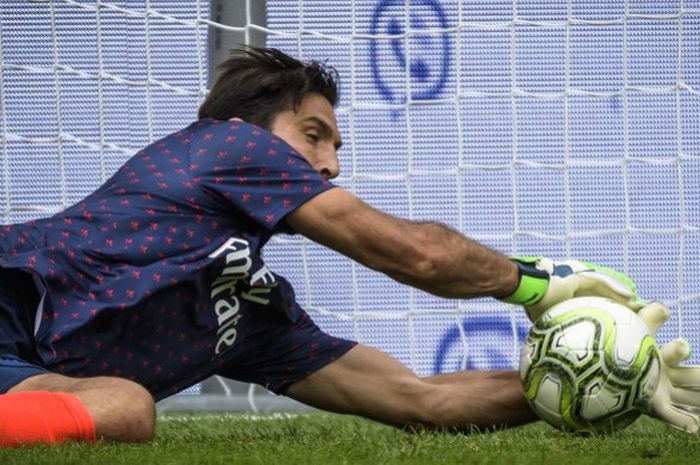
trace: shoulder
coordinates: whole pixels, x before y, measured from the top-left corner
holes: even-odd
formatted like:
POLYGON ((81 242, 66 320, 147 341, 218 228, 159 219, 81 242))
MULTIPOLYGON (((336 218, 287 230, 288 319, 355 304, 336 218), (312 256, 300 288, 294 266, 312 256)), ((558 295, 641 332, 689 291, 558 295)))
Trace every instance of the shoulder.
POLYGON ((205 118, 193 124, 194 130, 191 139, 192 147, 191 151, 196 156, 208 156, 223 161, 232 156, 240 156, 242 163, 255 160, 266 160, 273 163, 282 160, 291 165, 299 161, 306 163, 305 159, 287 142, 266 129, 243 121, 222 121, 205 118))
POLYGON ((237 142, 249 145, 250 148, 254 147, 256 143, 264 143, 272 145, 276 145, 293 150, 286 142, 264 128, 242 121, 226 121, 216 120, 209 118, 204 118, 194 123, 189 127, 193 129, 193 135, 199 140, 205 142, 221 142, 223 137, 223 142, 232 144, 237 142))

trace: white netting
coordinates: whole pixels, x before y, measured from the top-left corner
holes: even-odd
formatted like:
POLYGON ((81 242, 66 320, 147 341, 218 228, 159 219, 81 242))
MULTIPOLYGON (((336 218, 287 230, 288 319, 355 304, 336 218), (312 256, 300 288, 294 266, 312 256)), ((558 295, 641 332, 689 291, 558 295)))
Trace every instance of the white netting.
MULTIPOLYGON (((263 33, 271 45, 306 59, 326 60, 340 71, 343 95, 337 113, 344 140, 339 183, 385 211, 417 220, 439 220, 503 252, 589 259, 624 270, 636 278, 644 296, 669 302, 674 313, 661 338, 683 335, 694 345, 700 345, 700 65, 700 1, 548 1, 544 0, 476 2, 449 0, 286 0, 215 2, 211 8, 208 2, 152 0, 148 2, 53 1, 2 0, 0 100, 3 177, 0 199, 5 222, 17 222, 63 208, 89 192, 142 145, 191 122, 207 88, 207 28, 211 53, 213 35, 238 34, 237 39, 215 46, 224 49, 263 33), (238 13, 228 17, 219 13, 221 5, 237 4, 238 13), (266 6, 266 20, 258 20, 252 12, 266 6)), ((300 301, 329 332, 383 348, 423 375, 465 367, 512 367, 527 323, 520 310, 488 300, 448 301, 397 284, 307 240, 281 236, 266 248, 266 262, 294 283, 300 301)))
MULTIPOLYGON (((698 247, 700 216, 698 183, 700 114, 700 11, 698 2, 549 2, 545 1, 471 2, 424 0, 337 1, 331 9, 316 1, 268 0, 268 43, 307 59, 326 59, 338 68, 344 80, 344 95, 337 113, 346 144, 341 152, 341 184, 381 209, 417 220, 437 219, 504 252, 590 259, 627 271, 638 281, 645 297, 665 300, 675 313, 662 338, 680 334, 698 344, 695 328, 700 324, 698 247)), ((483 367, 513 367, 518 338, 528 325, 519 311, 490 301, 450 302, 410 290, 308 243, 296 241, 298 245, 274 243, 268 259, 291 274, 298 259, 309 263, 311 278, 299 276, 302 300, 319 314, 316 319, 335 332, 381 346, 422 374, 468 366, 483 367), (276 264, 279 249, 295 256, 276 264)))
POLYGON ((137 5, 132 2, 52 1, 3 0, 1 6, 2 100, 3 160, 5 168, 3 214, 5 222, 13 222, 62 209, 89 193, 140 147, 190 122, 207 90, 206 26, 201 18, 208 18, 209 12, 205 3, 152 0, 137 5))

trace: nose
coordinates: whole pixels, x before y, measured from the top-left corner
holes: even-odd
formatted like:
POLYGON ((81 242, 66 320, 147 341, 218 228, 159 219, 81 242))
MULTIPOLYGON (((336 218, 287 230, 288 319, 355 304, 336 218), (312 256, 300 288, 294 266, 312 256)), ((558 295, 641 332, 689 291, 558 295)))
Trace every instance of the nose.
POLYGON ((340 169, 336 151, 334 148, 329 154, 322 159, 317 168, 317 171, 326 179, 332 179, 336 178, 339 174, 340 169))

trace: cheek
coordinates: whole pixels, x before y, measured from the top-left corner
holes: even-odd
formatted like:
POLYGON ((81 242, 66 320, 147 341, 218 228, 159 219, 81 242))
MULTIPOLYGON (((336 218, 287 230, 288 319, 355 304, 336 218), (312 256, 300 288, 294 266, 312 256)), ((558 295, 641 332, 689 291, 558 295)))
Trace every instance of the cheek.
POLYGON ((283 139, 293 148, 299 153, 303 155, 303 157, 308 159, 306 154, 310 152, 309 144, 305 141, 305 136, 300 136, 294 133, 287 135, 289 136, 283 139))
POLYGON ((306 153, 304 157, 310 165, 316 169, 319 164, 320 164, 321 160, 317 157, 315 151, 311 150, 307 153, 306 153))

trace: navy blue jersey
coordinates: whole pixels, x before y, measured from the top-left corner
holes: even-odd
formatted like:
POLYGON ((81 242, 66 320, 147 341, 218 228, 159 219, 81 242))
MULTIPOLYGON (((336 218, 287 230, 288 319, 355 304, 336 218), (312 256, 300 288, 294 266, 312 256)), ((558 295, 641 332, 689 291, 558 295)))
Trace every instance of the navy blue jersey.
POLYGON ((145 148, 130 159, 102 187, 76 205, 52 217, 23 224, 3 227, 0 233, 0 266, 30 270, 43 283, 46 293, 36 334, 37 350, 43 366, 54 372, 80 376, 111 375, 132 379, 147 387, 159 399, 211 375, 226 369, 252 332, 246 331, 247 317, 252 312, 293 325, 308 316, 299 308, 289 283, 266 268, 259 252, 273 233, 287 231, 284 216, 316 195, 333 187, 285 142, 265 130, 249 124, 204 119, 145 148))

